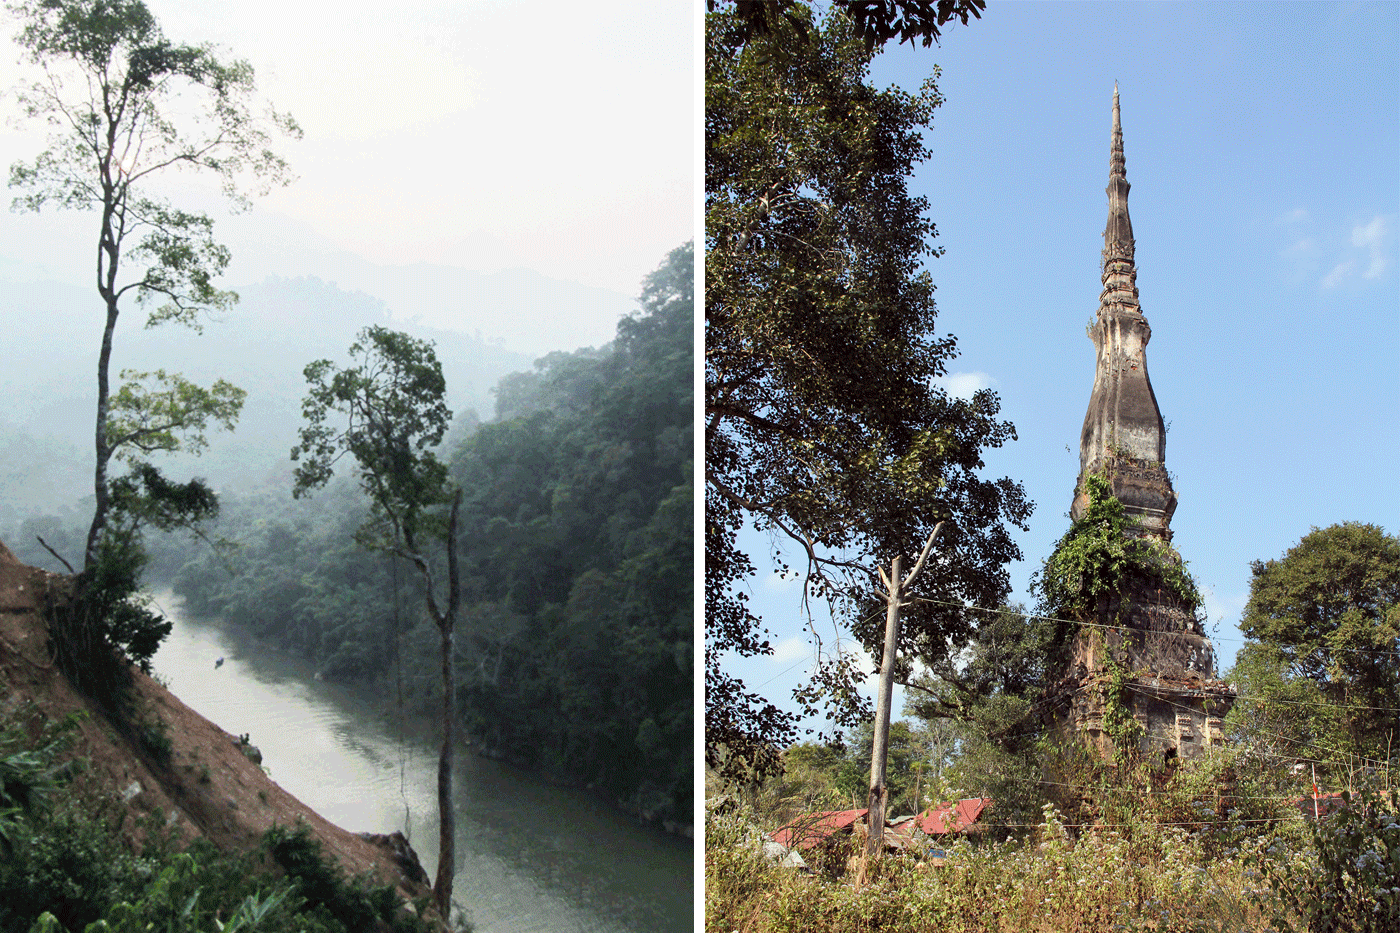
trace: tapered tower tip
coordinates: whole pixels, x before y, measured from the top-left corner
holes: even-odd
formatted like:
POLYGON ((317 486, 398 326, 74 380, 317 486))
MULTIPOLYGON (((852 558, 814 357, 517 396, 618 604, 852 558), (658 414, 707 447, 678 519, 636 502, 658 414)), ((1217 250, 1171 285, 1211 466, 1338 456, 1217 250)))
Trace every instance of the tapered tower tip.
POLYGON ((1088 505, 1086 479, 1090 474, 1110 475, 1114 495, 1120 500, 1126 513, 1137 520, 1145 534, 1170 540, 1169 522, 1177 501, 1165 468, 1165 428, 1147 373, 1145 348, 1152 333, 1141 310, 1136 282, 1135 243, 1128 208, 1129 183, 1126 177, 1118 93, 1115 87, 1109 184, 1106 189, 1109 210, 1104 235, 1101 302, 1091 334, 1098 358, 1094 386, 1081 438, 1081 475, 1071 515, 1078 519, 1088 505))

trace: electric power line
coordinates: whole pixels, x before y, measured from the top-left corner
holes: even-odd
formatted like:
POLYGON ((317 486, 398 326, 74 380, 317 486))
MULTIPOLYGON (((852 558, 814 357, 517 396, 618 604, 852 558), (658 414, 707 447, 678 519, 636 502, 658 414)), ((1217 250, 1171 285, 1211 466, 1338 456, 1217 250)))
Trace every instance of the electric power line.
MULTIPOLYGON (((1322 750, 1336 756, 1348 756, 1372 765, 1387 766, 1387 762, 1335 749, 1313 742, 1296 739, 1266 730, 1258 729, 1258 732, 1292 743, 1322 750)), ((1174 707, 1195 713, 1197 711, 1192 707, 1150 694, 1131 684, 1127 684, 1129 689, 1174 707)))
MULTIPOLYGON (((1023 612, 1009 608, 994 609, 915 596, 910 598, 909 602, 922 602, 956 609, 971 610, 993 614, 1007 614, 1022 618, 1058 622, 1078 626, 1122 631, 1132 629, 1132 626, 1089 622, 1023 612)), ((1393 655, 1400 655, 1400 649, 1338 647, 1330 648, 1326 651, 1333 652, 1373 653, 1393 655)), ((1232 639, 1219 639, 1223 641, 1227 640, 1243 645, 1249 645, 1248 641, 1232 639)), ((1185 631, 1179 632, 1156 631, 1155 634, 1187 634, 1185 631)), ((1133 629, 1135 631, 1151 631, 1153 630, 1133 629)))

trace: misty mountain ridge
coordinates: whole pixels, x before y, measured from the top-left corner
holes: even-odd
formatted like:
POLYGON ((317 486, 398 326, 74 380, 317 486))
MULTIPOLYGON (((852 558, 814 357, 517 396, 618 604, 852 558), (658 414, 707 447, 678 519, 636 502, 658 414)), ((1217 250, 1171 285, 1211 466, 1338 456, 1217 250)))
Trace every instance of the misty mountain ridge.
MULTIPOLYGON (((228 313, 202 319, 203 333, 176 324, 144 329, 147 309, 126 301, 115 335, 112 367, 114 390, 119 370, 178 372, 202 386, 222 377, 249 392, 236 432, 209 433, 210 445, 202 457, 158 457, 173 477, 200 475, 218 487, 256 485, 290 469, 288 455, 297 438, 306 386, 301 370, 315 359, 347 360, 347 349, 362 328, 379 323, 434 342, 447 381, 449 405, 458 416, 470 408, 486 421, 495 414, 493 388, 504 375, 530 369, 535 358, 552 351, 600 345, 613 339, 618 319, 637 308, 635 302, 609 291, 556 280, 524 268, 483 273, 426 264, 382 268, 346 253, 345 280, 376 278, 374 292, 313 277, 268 276, 256 284, 234 287, 241 299, 228 313)), ((91 494, 92 420, 95 409, 95 370, 101 335, 101 302, 94 289, 22 275, 23 263, 8 262, 0 270, 0 330, 5 356, 0 383, 0 525, 39 511, 53 511, 91 494)))

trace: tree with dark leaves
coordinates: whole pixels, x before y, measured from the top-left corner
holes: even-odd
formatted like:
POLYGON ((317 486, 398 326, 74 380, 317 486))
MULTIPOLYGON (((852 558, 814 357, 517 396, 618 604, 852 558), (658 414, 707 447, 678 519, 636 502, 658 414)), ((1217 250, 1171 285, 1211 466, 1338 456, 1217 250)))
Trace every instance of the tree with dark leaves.
MULTIPOLYGON (((943 27, 955 19, 967 26, 970 17, 980 19, 986 0, 836 0, 833 6, 844 11, 851 19, 859 35, 871 49, 897 37, 900 43, 920 41, 925 48, 939 41, 943 27)), ((707 0, 707 9, 713 13, 719 6, 733 4, 735 17, 747 35, 765 36, 782 27, 782 19, 804 37, 807 21, 795 0, 707 0)))
MULTIPOLYGON (((950 525, 905 611, 898 654, 902 671, 914 659, 939 658, 967 641, 974 624, 960 605, 1000 606, 1010 588, 1005 564, 1021 556, 1005 525, 1023 526, 1032 508, 1018 483, 981 480, 982 452, 1015 438, 1013 425, 997 419, 999 400, 986 389, 967 399, 953 398, 935 384, 957 352, 954 337, 936 334, 932 282, 919 265, 935 254, 926 200, 910 195, 905 182, 928 153, 921 138, 941 100, 932 78, 917 93, 873 88, 867 81, 872 51, 854 22, 838 8, 819 26, 803 6, 789 5, 764 34, 753 33, 737 8, 709 14, 706 39, 706 280, 705 309, 706 619, 706 762, 735 774, 778 767, 777 749, 795 738, 795 717, 753 692, 723 668, 727 654, 756 655, 769 651, 762 623, 748 608, 743 588, 756 569, 737 537, 749 523, 791 541, 804 558, 808 594, 827 597, 871 654, 880 654, 884 625, 870 575, 886 558, 920 548, 939 520, 950 525)), ((855 688, 857 658, 827 657, 800 697, 811 711, 829 703, 839 724, 850 725, 869 715, 855 688)))
POLYGON ((1381 761, 1395 754, 1400 743, 1400 599, 1400 539, 1376 525, 1348 522, 1313 530, 1278 559, 1251 563, 1251 591, 1240 626, 1247 640, 1231 676, 1238 678, 1248 703, 1238 704, 1234 718, 1246 727, 1250 718, 1270 717, 1277 706, 1298 731, 1295 737, 1381 761))
POLYGON ((354 459, 360 482, 372 505, 372 519, 356 534, 360 544, 387 551, 410 562, 422 578, 427 608, 439 631, 443 698, 441 719, 443 734, 438 773, 439 865, 433 888, 435 901, 444 920, 449 917, 455 865, 455 821, 452 788, 456 714, 455 705, 454 636, 462 596, 455 540, 462 492, 450 480, 447 467, 434 453, 453 418, 445 403, 445 380, 432 343, 378 325, 364 328, 349 352, 355 363, 339 369, 329 360, 318 360, 304 368, 310 391, 302 406, 307 421, 291 454, 296 467, 294 494, 299 497, 327 484, 340 457, 347 453, 354 459), (439 542, 446 554, 447 584, 445 601, 440 601, 433 554, 427 546, 439 542))

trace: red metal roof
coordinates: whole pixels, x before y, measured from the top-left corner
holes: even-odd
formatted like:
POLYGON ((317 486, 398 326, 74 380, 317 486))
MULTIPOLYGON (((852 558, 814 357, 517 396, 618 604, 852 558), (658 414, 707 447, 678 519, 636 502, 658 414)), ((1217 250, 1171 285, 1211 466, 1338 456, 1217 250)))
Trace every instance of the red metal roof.
POLYGON ((1315 796, 1308 795, 1291 801, 1299 810, 1305 819, 1312 820, 1316 817, 1324 817, 1346 805, 1340 792, 1319 794, 1315 796))
POLYGON ((822 811, 802 816, 772 834, 773 840, 786 847, 808 848, 815 845, 835 833, 848 827, 852 824, 865 818, 869 810, 863 808, 854 810, 838 811, 822 811))
MULTIPOLYGON (((986 807, 992 803, 992 798, 971 798, 953 802, 944 802, 916 817, 908 817, 888 824, 889 832, 905 840, 911 839, 915 826, 930 837, 962 832, 977 822, 986 807)), ((863 808, 843 811, 823 811, 804 815, 773 833, 771 839, 788 848, 809 848, 867 818, 868 809, 863 808)), ((891 843, 900 847, 907 843, 891 839, 891 843)))
POLYGON ((977 822, 981 814, 992 801, 991 798, 969 798, 954 802, 943 802, 920 815, 914 822, 926 835, 933 836, 962 832, 977 822))

